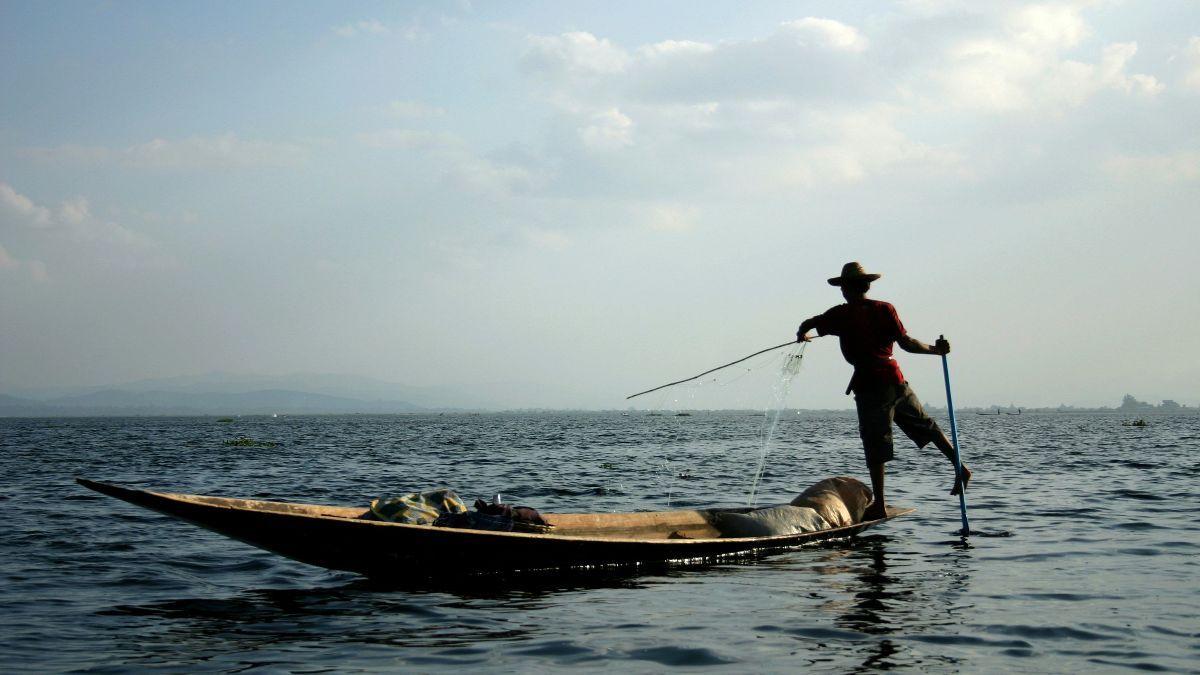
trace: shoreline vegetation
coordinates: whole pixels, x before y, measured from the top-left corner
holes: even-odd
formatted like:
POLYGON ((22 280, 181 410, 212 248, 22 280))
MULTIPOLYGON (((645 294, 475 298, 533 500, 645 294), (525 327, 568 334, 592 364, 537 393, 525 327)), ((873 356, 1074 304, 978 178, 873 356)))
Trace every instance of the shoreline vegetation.
MULTIPOLYGON (((140 396, 134 401, 118 397, 110 402, 93 396, 87 402, 25 399, 0 394, 0 417, 52 418, 59 417, 215 417, 220 423, 229 423, 240 417, 259 416, 342 415, 512 414, 555 413, 618 413, 625 415, 669 416, 680 417, 708 413, 764 414, 762 410, 751 409, 643 408, 634 407, 599 409, 528 407, 506 408, 426 407, 399 401, 370 401, 331 397, 303 392, 288 392, 288 397, 272 396, 270 401, 254 402, 245 394, 224 400, 218 395, 206 395, 203 403, 164 396, 159 398, 140 396)), ((1063 405, 1052 407, 1030 407, 1017 405, 977 407, 972 406, 956 407, 957 413, 985 416, 1013 416, 1027 414, 1084 413, 1126 414, 1140 418, 1147 415, 1200 414, 1200 407, 1183 405, 1167 399, 1158 404, 1142 402, 1127 393, 1118 407, 1082 407, 1063 405)), ((792 415, 854 413, 853 409, 808 409, 786 408, 781 412, 792 415)), ((925 405, 930 412, 944 414, 946 407, 925 405)))

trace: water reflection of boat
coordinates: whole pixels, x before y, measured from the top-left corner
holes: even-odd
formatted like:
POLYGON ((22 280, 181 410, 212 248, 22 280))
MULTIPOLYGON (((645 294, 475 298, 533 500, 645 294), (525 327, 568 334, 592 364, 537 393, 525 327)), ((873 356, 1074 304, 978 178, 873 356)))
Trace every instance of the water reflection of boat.
POLYGON ((713 562, 829 540, 846 539, 894 517, 911 513, 916 509, 889 508, 887 518, 811 532, 760 537, 722 537, 714 525, 716 514, 750 509, 711 509, 629 513, 541 514, 553 527, 550 533, 502 532, 404 524, 363 519, 366 507, 344 507, 143 491, 77 478, 86 488, 169 515, 243 542, 315 566, 373 576, 435 576, 458 573, 581 568, 656 562, 713 562))

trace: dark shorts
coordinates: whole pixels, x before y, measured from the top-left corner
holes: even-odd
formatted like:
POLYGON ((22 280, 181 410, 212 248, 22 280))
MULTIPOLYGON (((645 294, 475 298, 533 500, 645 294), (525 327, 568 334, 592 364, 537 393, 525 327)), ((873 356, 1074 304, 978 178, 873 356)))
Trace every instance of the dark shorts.
POLYGON ((933 441, 942 433, 936 422, 925 413, 920 402, 907 383, 872 386, 858 386, 854 394, 859 420, 860 435, 863 443, 868 465, 876 465, 892 460, 894 456, 892 426, 893 422, 919 447, 923 447, 933 441))

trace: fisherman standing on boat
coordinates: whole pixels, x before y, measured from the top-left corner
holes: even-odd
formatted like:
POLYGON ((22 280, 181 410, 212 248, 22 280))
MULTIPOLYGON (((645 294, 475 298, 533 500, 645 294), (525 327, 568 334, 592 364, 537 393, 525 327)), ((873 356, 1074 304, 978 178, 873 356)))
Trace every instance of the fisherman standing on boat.
MULTIPOLYGON (((890 303, 866 298, 871 283, 882 275, 866 273, 860 263, 850 262, 843 266, 841 275, 828 280, 829 284, 840 287, 846 303, 831 308, 822 314, 806 320, 799 326, 797 341, 809 341, 808 331, 815 329, 821 335, 838 335, 843 356, 855 369, 846 393, 854 392, 860 430, 875 499, 864 515, 864 521, 886 517, 884 490, 884 465, 893 458, 893 422, 920 448, 932 443, 955 465, 954 447, 935 422, 924 411, 920 402, 905 380, 898 363, 892 358, 893 342, 909 353, 937 355, 949 354, 950 344, 942 338, 931 346, 909 337, 894 307, 890 303)), ((963 485, 969 484, 972 472, 962 464, 963 485)), ((957 478, 951 495, 959 494, 960 487, 957 478)))

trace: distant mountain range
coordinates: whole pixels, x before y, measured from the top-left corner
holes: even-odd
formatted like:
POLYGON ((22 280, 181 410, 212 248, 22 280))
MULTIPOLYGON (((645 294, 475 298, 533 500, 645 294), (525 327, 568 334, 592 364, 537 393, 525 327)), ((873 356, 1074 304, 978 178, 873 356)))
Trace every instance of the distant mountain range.
POLYGON ((475 410, 500 408, 492 401, 448 387, 414 387, 361 376, 321 374, 295 374, 279 376, 260 376, 213 373, 211 374, 136 381, 113 386, 16 390, 0 396, 0 416, 194 415, 395 413, 442 410, 475 410))

